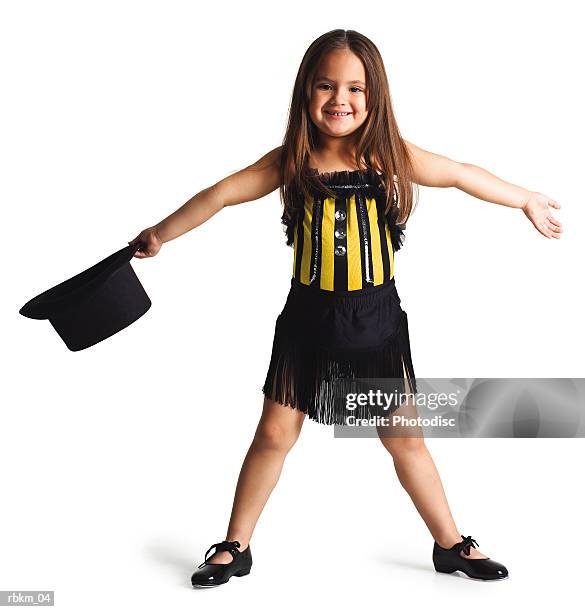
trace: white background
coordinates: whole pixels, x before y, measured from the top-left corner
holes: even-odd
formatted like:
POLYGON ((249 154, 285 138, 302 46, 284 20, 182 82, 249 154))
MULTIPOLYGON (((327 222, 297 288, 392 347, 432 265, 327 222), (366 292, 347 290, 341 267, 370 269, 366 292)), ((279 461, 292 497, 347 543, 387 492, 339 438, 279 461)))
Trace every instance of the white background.
POLYGON ((149 312, 126 330, 86 351, 70 353, 47 321, 31 321, 17 312, 28 299, 119 250, 142 229, 159 221, 197 192, 249 164, 282 142, 293 81, 305 50, 318 35, 338 27, 358 30, 378 45, 385 62, 402 136, 422 148, 483 167, 504 179, 558 199, 565 232, 560 242, 542 237, 520 211, 484 202, 454 189, 421 188, 419 205, 408 223, 405 245, 396 258, 397 287, 409 320, 414 367, 417 377, 582 377, 583 154, 582 24, 574 2, 307 2, 282 3, 102 2, 3 2, 0 18, 3 290, 2 309, 1 507, 0 590, 54 589, 58 609, 190 610, 206 604, 233 611, 234 605, 297 611, 304 604, 350 610, 358 606, 494 609, 494 605, 522 603, 558 606, 580 594, 582 536, 578 486, 584 453, 583 439, 428 440, 460 532, 478 539, 480 550, 509 567, 510 580, 490 584, 434 573, 431 560, 432 538, 395 475, 391 458, 377 440, 333 439, 333 429, 308 420, 253 535, 253 572, 218 589, 194 592, 188 579, 209 546, 224 539, 238 473, 258 421, 275 323, 289 289, 293 252, 285 244, 278 193, 224 210, 193 232, 164 245, 158 257, 132 263, 153 303, 149 312))

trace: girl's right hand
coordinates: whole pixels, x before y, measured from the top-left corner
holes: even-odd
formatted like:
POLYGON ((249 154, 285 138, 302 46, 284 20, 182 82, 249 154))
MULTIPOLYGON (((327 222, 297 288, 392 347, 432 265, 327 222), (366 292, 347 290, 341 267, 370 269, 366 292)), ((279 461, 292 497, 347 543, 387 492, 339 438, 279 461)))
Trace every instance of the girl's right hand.
POLYGON ((142 247, 134 253, 134 257, 141 258, 153 257, 159 252, 163 243, 160 238, 157 230, 154 226, 143 230, 137 237, 127 243, 130 245, 138 243, 142 243, 142 247))

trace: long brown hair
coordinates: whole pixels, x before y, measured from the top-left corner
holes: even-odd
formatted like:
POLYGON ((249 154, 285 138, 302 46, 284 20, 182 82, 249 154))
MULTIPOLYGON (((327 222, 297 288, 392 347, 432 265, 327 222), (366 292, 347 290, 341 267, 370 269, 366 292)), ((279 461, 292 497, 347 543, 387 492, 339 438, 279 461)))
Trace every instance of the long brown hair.
POLYGON ((362 60, 366 74, 366 95, 368 115, 360 129, 361 133, 355 152, 355 164, 358 169, 362 169, 364 160, 367 166, 379 174, 381 183, 387 195, 385 211, 389 218, 404 227, 414 207, 413 180, 413 170, 407 147, 399 131, 393 111, 387 76, 382 58, 376 46, 367 37, 353 30, 336 29, 322 35, 312 42, 302 59, 294 84, 287 126, 280 157, 280 198, 284 205, 282 223, 286 226, 287 244, 292 246, 294 229, 302 202, 317 190, 334 198, 334 193, 325 186, 308 166, 308 155, 319 146, 319 130, 311 120, 308 108, 314 76, 321 60, 328 52, 347 48, 362 60))

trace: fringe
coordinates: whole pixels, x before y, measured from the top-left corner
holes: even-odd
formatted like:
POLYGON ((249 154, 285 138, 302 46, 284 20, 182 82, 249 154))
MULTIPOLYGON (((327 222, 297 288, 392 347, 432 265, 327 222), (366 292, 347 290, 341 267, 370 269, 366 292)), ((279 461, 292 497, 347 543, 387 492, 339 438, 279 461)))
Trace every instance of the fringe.
POLYGON ((403 310, 400 323, 394 335, 386 339, 380 346, 361 350, 350 349, 338 350, 304 344, 287 335, 277 321, 276 330, 269 369, 262 390, 265 396, 279 403, 304 412, 310 419, 322 424, 344 424, 347 416, 351 415, 357 418, 368 418, 376 414, 388 415, 388 411, 377 413, 369 406, 358 406, 352 412, 346 409, 343 400, 343 394, 364 391, 364 383, 354 379, 380 378, 391 379, 384 391, 388 393, 402 394, 409 391, 405 386, 406 381, 411 392, 416 393, 416 381, 410 350, 407 316, 403 310))
POLYGON ((323 187, 328 188, 339 197, 349 197, 357 192, 362 193, 365 197, 372 198, 381 195, 385 191, 381 182, 380 176, 370 167, 363 171, 357 170, 350 171, 348 170, 319 173, 313 168, 307 168, 306 173, 307 181, 309 182, 311 195, 318 196, 323 194, 323 187))
MULTIPOLYGON (((305 171, 305 179, 308 183, 309 193, 312 198, 325 197, 332 197, 326 190, 332 192, 333 196, 339 198, 349 198, 357 193, 361 193, 365 198, 373 199, 386 205, 386 191, 377 172, 369 166, 366 170, 347 170, 318 173, 317 169, 308 167, 305 171)), ((399 251, 403 244, 405 226, 396 224, 399 212, 396 193, 394 190, 391 209, 385 215, 390 231, 393 252, 399 251)), ((281 218, 281 222, 284 226, 287 246, 293 246, 294 242, 293 236, 300 210, 304 203, 304 197, 296 188, 295 207, 291 210, 285 210, 281 218)))
POLYGON ((395 204, 396 200, 394 199, 393 205, 386 215, 386 219, 390 232, 393 251, 397 253, 403 245, 404 241, 404 224, 397 224, 396 220, 399 214, 399 209, 395 204))

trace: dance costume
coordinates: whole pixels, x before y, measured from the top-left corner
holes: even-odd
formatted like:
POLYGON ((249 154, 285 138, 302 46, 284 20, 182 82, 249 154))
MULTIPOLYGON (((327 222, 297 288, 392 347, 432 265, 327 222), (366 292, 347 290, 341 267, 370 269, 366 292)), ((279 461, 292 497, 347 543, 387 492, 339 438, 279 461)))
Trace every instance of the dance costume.
MULTIPOLYGON (((334 400, 334 380, 355 377, 388 378, 398 393, 404 392, 405 375, 411 392, 416 393, 416 383, 411 357, 406 313, 401 308, 394 282, 394 254, 402 245, 403 231, 396 223, 398 211, 394 202, 388 214, 384 212, 386 197, 375 172, 370 169, 366 171, 341 171, 319 174, 320 180, 335 192, 335 198, 327 198, 313 190, 310 198, 299 199, 298 208, 290 218, 284 216, 289 244, 295 248, 290 291, 283 310, 277 319, 270 363, 263 389, 266 396, 291 408, 303 411, 312 419, 325 424, 343 424, 347 415, 334 400)), ((204 587, 227 583, 232 576, 243 576, 250 573, 252 562, 250 544, 241 552, 239 542, 226 540, 215 544, 206 552, 204 561, 191 578, 193 586, 204 587), (210 564, 205 559, 213 548, 230 551, 233 560, 226 564, 210 564)), ((460 550, 468 554, 477 543, 473 538, 461 536, 463 540, 447 549, 434 542, 433 561, 436 572, 451 573, 459 570, 473 578, 492 580, 506 578, 509 572, 503 565, 491 559, 467 559, 460 556, 460 550)), ((355 416, 370 416, 357 409, 355 416)))
MULTIPOLYGON (((333 398, 340 382, 360 378, 396 379, 394 389, 398 393, 405 393, 405 376, 411 391, 416 394, 416 383, 410 350, 407 316, 401 306, 394 279, 394 254, 402 247, 403 230, 396 222, 398 211, 395 198, 389 212, 385 214, 386 192, 377 173, 370 168, 363 171, 336 171, 320 174, 309 168, 309 174, 318 177, 336 196, 329 197, 311 185, 309 198, 295 197, 296 207, 292 220, 283 218, 294 251, 291 287, 284 307, 277 319, 269 367, 262 390, 265 395, 277 402, 306 413, 311 419, 323 424, 344 424, 347 414, 333 398)), ((370 416, 365 407, 359 407, 351 413, 358 418, 370 416)))

